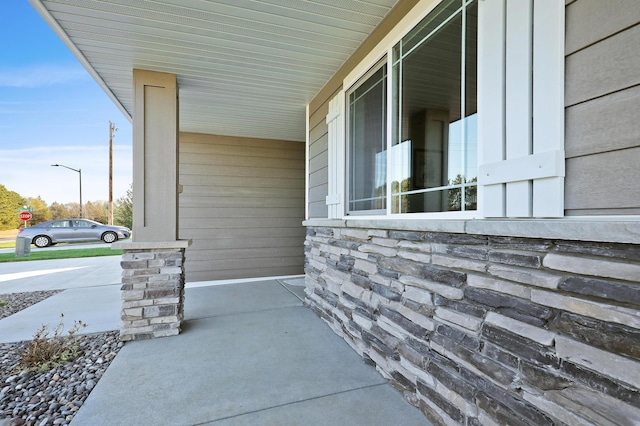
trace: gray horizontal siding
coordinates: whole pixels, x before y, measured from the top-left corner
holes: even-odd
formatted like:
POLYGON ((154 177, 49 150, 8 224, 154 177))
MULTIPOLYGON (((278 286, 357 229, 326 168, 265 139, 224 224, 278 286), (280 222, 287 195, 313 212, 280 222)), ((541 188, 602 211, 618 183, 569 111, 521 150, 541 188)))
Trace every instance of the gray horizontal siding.
POLYGON ((304 216, 304 144, 296 142, 250 139, 222 136, 182 133, 180 137, 180 183, 183 187, 179 205, 180 239, 192 239, 192 245, 186 250, 186 281, 215 280, 298 274, 303 273, 305 232, 302 223, 304 216))
POLYGON ((640 122, 637 111, 640 104, 640 58, 637 49, 640 44, 640 10, 637 0, 578 0, 568 3, 566 10, 566 77, 565 97, 566 115, 565 149, 566 155, 565 204, 565 214, 569 216, 634 215, 640 211, 640 187, 635 183, 640 155, 640 122))
POLYGON ((328 128, 326 122, 326 116, 328 112, 328 103, 324 103, 310 118, 310 129, 309 138, 310 142, 309 151, 309 218, 326 218, 328 215, 328 211, 325 201, 328 192, 328 153, 327 149, 328 139, 328 128))
POLYGON ((632 87, 640 83, 640 55, 638 55, 638 46, 640 46, 640 24, 610 37, 568 56, 566 60, 566 97, 565 102, 567 106, 572 105, 632 87))
POLYGON ((640 122, 638 110, 640 103, 640 85, 623 91, 618 92, 570 107, 566 109, 566 132, 565 149, 567 158, 620 149, 624 149, 638 146, 640 138, 640 122))

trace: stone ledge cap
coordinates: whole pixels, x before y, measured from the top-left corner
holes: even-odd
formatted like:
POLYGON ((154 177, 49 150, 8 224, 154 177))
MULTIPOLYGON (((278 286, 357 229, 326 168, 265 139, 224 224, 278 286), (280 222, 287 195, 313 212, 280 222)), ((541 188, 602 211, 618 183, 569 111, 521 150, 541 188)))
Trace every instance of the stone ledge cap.
POLYGON ((616 243, 640 244, 640 216, 610 217, 571 217, 544 219, 532 218, 447 219, 404 218, 400 219, 392 218, 368 219, 310 219, 303 221, 303 226, 314 227, 354 228, 428 232, 444 232, 477 235, 486 235, 569 240, 616 243))
POLYGON ((159 249, 175 249, 186 248, 190 246, 193 240, 189 239, 187 240, 180 240, 160 242, 136 242, 128 241, 116 242, 112 243, 111 247, 112 249, 131 250, 159 249))

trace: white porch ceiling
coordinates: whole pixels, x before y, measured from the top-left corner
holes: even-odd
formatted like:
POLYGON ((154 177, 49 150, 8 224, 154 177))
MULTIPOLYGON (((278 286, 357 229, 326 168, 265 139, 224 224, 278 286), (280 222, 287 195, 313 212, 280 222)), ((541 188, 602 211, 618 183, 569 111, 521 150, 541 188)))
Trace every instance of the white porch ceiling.
POLYGON ((305 106, 388 13, 398 0, 29 0, 54 29, 119 107, 130 116, 132 112, 132 69, 136 68, 177 74, 179 87, 181 131, 303 141, 305 137, 305 106))

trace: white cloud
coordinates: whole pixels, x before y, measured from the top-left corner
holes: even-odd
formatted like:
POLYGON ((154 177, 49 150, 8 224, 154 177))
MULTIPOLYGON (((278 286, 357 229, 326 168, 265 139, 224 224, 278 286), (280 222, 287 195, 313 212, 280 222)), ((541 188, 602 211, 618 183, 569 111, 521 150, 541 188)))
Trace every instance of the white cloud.
POLYGON ((34 88, 51 86, 91 79, 87 71, 79 65, 35 65, 33 66, 14 68, 4 68, 0 69, 0 87, 27 88, 34 88))

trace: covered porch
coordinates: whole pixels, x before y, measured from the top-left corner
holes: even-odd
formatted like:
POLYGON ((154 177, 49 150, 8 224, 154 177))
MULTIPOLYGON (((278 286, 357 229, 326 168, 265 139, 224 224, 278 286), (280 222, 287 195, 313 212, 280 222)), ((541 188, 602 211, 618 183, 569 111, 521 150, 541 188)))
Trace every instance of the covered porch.
POLYGON ((304 273, 307 199, 324 188, 309 188, 308 164, 328 163, 326 154, 310 153, 308 148, 310 103, 332 79, 341 79, 340 70, 358 59, 351 56, 371 36, 384 20, 396 21, 417 2, 392 0, 350 1, 339 4, 262 2, 143 1, 132 5, 126 1, 72 3, 65 0, 29 0, 133 125, 133 245, 119 247, 126 251, 123 266, 123 341, 175 335, 180 332, 185 282, 283 276, 304 273))
POLYGON ((311 311, 303 306, 304 277, 292 277, 262 281, 247 281, 221 285, 187 286, 184 331, 179 336, 135 342, 124 346, 74 418, 72 425, 241 425, 251 424, 310 425, 364 424, 369 425, 422 425, 429 424, 419 411, 410 406, 373 366, 369 365, 311 311))
POLYGON ((79 332, 90 341, 94 338, 107 347, 85 351, 76 361, 53 372, 38 372, 31 376, 36 388, 50 394, 34 405, 20 389, 4 387, 0 407, 0 426, 12 423, 12 408, 6 408, 15 398, 24 400, 25 414, 38 424, 52 424, 59 418, 76 425, 188 425, 273 424, 300 425, 349 424, 385 425, 396 424, 421 425, 428 424, 372 366, 367 364, 340 338, 303 304, 305 278, 297 276, 250 280, 216 281, 187 283, 184 329, 180 336, 127 343, 116 353, 105 336, 118 329, 120 304, 119 283, 119 257, 110 256, 97 258, 50 260, 10 264, 0 273, 1 294, 53 290, 62 291, 11 315, 0 317, 0 343, 6 355, 20 342, 31 339, 34 331, 46 324, 52 326, 61 321, 60 312, 64 312, 65 330, 70 330, 77 319, 89 325, 79 332), (88 398, 79 389, 89 381, 96 383, 88 398), (54 401, 60 403, 45 412, 39 410, 54 401), (48 382, 59 375, 57 388, 48 382))

